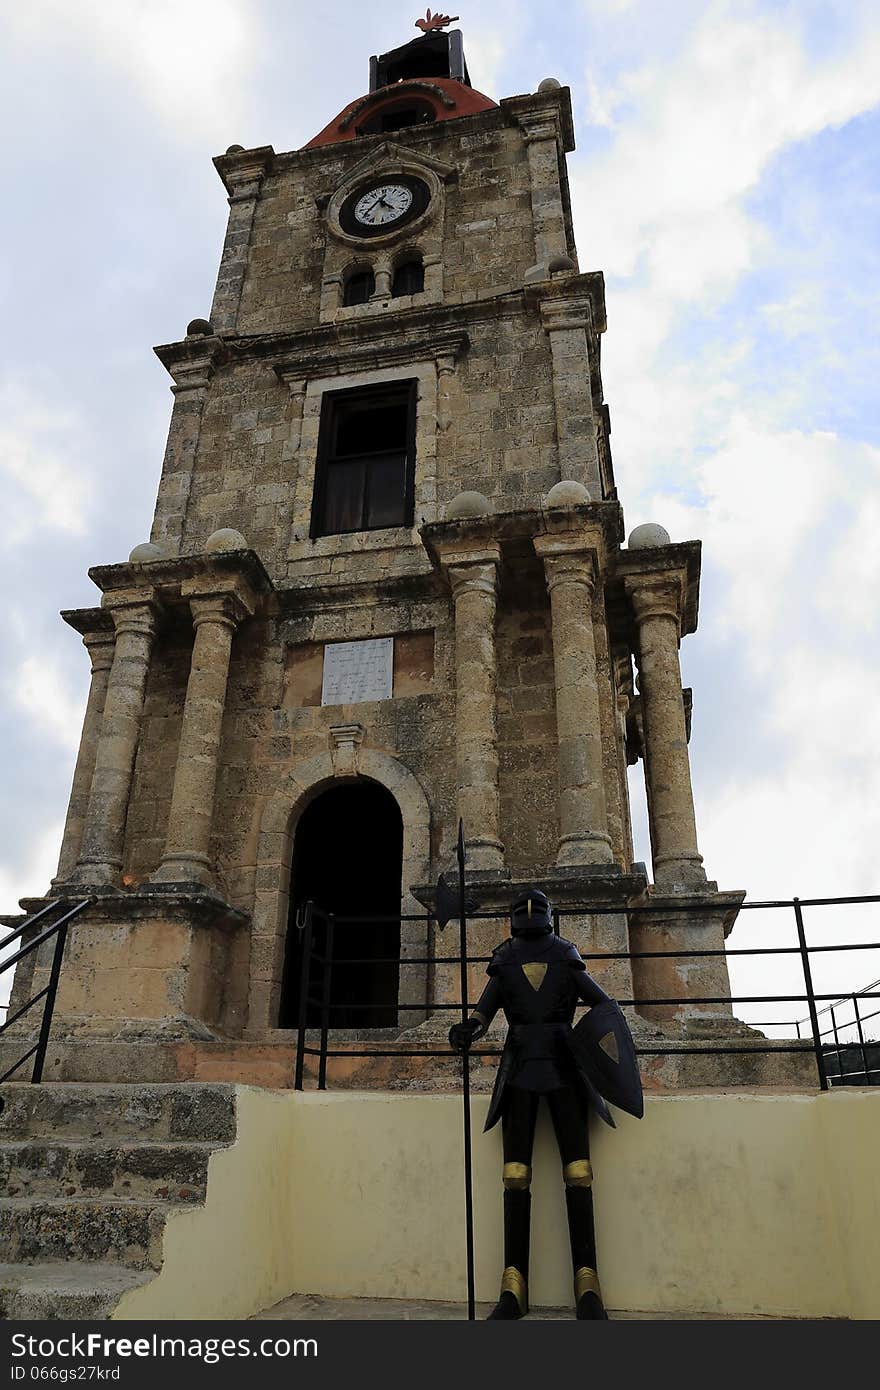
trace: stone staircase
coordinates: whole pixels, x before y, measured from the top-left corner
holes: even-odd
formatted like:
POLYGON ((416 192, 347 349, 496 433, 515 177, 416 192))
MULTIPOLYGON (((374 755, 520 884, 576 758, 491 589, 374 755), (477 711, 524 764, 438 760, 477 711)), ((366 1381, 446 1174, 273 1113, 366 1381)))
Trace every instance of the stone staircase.
POLYGON ((231 1143, 236 1135, 235 1089, 229 1084, 146 1084, 8 1083, 0 1088, 0 1319, 107 1319, 125 1292, 152 1279, 161 1267, 164 1227, 171 1211, 205 1202, 209 1154, 231 1143))

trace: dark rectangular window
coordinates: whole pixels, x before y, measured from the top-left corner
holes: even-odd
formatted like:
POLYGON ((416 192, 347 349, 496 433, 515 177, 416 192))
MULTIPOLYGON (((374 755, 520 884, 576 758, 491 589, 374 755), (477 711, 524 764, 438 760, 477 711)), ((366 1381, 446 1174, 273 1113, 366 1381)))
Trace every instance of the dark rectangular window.
POLYGON ((388 386, 332 392, 323 395, 311 527, 311 537, 412 524, 415 451, 415 423, 416 381, 408 381, 388 386))

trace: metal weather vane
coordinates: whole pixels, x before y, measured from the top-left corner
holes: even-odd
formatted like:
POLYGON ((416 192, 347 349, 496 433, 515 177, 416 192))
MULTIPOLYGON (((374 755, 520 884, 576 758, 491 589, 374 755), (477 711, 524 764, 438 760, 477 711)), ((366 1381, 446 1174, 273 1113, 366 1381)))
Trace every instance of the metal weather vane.
POLYGON ((430 9, 426 9, 426 14, 424 19, 420 18, 415 21, 415 27, 418 27, 426 34, 432 31, 438 30, 458 20, 459 16, 450 16, 437 13, 433 15, 430 9))

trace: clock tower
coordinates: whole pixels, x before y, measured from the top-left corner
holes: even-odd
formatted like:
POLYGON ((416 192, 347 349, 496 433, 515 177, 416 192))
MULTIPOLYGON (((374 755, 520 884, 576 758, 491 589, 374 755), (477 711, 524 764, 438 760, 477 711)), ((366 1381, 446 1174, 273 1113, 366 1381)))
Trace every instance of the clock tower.
MULTIPOLYGON (((231 147, 214 161, 231 206, 213 305, 180 339, 157 348, 175 399, 151 535, 126 561, 92 568, 101 604, 64 614, 91 654, 93 676, 54 895, 95 898, 69 940, 46 1075, 67 1079, 219 1079, 291 1084, 302 911, 308 899, 330 912, 379 919, 338 931, 333 1000, 340 1044, 423 1036, 450 1022, 437 1008, 456 996, 449 951, 431 915, 436 877, 453 862, 459 816, 464 821, 469 882, 484 911, 503 910, 523 887, 539 884, 567 914, 562 929, 583 951, 607 954, 591 968, 619 998, 668 1002, 640 1007, 642 1031, 680 1038, 736 1032, 724 959, 626 958, 629 952, 721 947, 743 896, 708 881, 698 848, 688 757, 691 694, 680 685, 679 642, 696 628, 701 547, 649 524, 625 540, 599 356, 606 323, 603 275, 578 265, 565 162, 574 142, 569 90, 547 78, 531 93, 495 100, 472 87, 459 32, 436 30, 370 62, 370 86, 299 150, 231 147), (634 862, 626 765, 645 759, 653 869, 634 862)), ((644 1060, 658 1086, 682 1080, 675 1057, 644 1060)), ((474 950, 488 949, 507 929, 495 920, 473 932, 474 950)), ((349 1074, 370 1085, 370 1058, 349 1074)))

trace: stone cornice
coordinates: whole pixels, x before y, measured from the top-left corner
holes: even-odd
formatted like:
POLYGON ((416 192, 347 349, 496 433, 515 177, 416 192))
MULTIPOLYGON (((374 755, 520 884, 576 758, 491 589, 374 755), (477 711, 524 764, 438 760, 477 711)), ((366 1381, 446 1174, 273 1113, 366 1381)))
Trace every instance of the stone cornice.
POLYGON ((538 309, 545 332, 577 328, 590 332, 605 333, 607 326, 604 277, 603 272, 586 272, 581 274, 567 274, 530 284, 524 292, 527 301, 538 309))
POLYGON ((285 360, 309 357, 324 358, 343 352, 383 350, 394 343, 410 352, 413 345, 422 345, 433 355, 450 349, 441 347, 445 338, 454 346, 456 338, 467 340, 467 327, 475 322, 496 320, 501 315, 516 315, 524 310, 521 293, 516 293, 461 305, 440 305, 390 312, 386 314, 325 324, 294 333, 262 334, 231 339, 227 345, 237 358, 260 357, 276 358, 284 366, 285 360))
POLYGON ((571 507, 546 510, 524 510, 429 523, 420 528, 419 533, 426 548, 435 561, 440 549, 472 546, 480 542, 498 541, 502 547, 524 541, 532 543, 537 536, 593 532, 595 545, 595 529, 599 528, 607 546, 614 547, 619 543, 622 527, 621 509, 616 500, 586 503, 571 507))
POLYGON ((593 331, 603 332, 606 326, 603 273, 591 272, 544 282, 502 294, 460 304, 422 306, 375 316, 324 324, 297 332, 276 332, 237 336, 192 336, 177 342, 158 346, 153 349, 180 388, 206 385, 216 368, 232 360, 255 358, 279 359, 279 365, 287 366, 285 359, 314 357, 319 361, 347 351, 355 355, 389 348, 389 339, 394 339, 404 360, 411 360, 414 348, 435 356, 466 349, 468 326, 537 311, 553 317, 557 300, 574 301, 581 307, 584 321, 589 313, 593 331))
POLYGON ((462 332, 439 332, 432 335, 422 334, 410 336, 404 333, 389 337, 377 333, 372 341, 355 341, 330 343, 323 349, 313 347, 300 353, 287 355, 273 366, 279 379, 287 385, 312 379, 432 360, 439 365, 439 359, 456 361, 468 347, 468 335, 462 332))
POLYGON ((22 899, 21 904, 30 916, 51 901, 58 901, 64 904, 79 902, 86 896, 93 900, 78 921, 103 922, 166 920, 181 921, 204 927, 219 926, 232 929, 246 926, 250 919, 249 914, 233 906, 209 890, 199 891, 192 884, 182 885, 143 884, 138 889, 125 892, 116 887, 105 889, 92 885, 68 885, 61 883, 50 897, 22 899))
MULTIPOLYGON (((507 912, 513 900, 522 892, 539 884, 555 906, 564 909, 589 911, 591 907, 613 907, 625 912, 630 903, 642 901, 647 885, 647 879, 640 866, 633 865, 633 871, 623 874, 612 864, 537 868, 527 880, 485 872, 467 871, 468 896, 476 900, 480 910, 491 912, 507 912)), ((430 911, 434 911, 436 904, 436 883, 414 886, 410 892, 430 911)), ((560 923, 560 933, 566 936, 566 925, 564 917, 560 923)))
POLYGON ((206 387, 219 363, 225 358, 225 348, 223 340, 215 335, 191 335, 178 342, 156 346, 153 350, 175 382, 175 392, 206 387))
POLYGON ((563 86, 552 90, 503 98, 500 103, 501 110, 514 117, 520 126, 533 125, 542 121, 552 121, 558 128, 558 137, 561 141, 563 151, 568 152, 575 150, 575 141, 570 88, 563 86))
POLYGON ((682 589, 680 633, 684 636, 696 630, 698 620, 701 544, 698 540, 634 550, 620 549, 613 556, 611 570, 612 583, 617 601, 615 617, 629 626, 630 640, 634 638, 634 630, 631 604, 625 592, 636 581, 641 580, 647 584, 652 581, 673 580, 677 574, 681 576, 682 589))
POLYGON ((357 582, 345 581, 329 584, 282 583, 276 586, 275 594, 281 618, 297 618, 321 611, 332 611, 366 607, 374 608, 383 604, 428 603, 441 600, 442 592, 437 578, 433 571, 420 574, 407 574, 357 582))
POLYGON ((214 158, 213 163, 232 201, 241 196, 249 197, 256 196, 261 181, 267 171, 273 167, 277 157, 272 145, 245 150, 232 150, 223 155, 214 158))
POLYGON ((112 640, 114 633, 114 627, 112 619, 108 611, 101 607, 70 610, 62 610, 60 615, 64 622, 70 626, 84 638, 90 638, 94 636, 103 635, 112 640))
POLYGON ((238 550, 222 553, 200 554, 175 558, 92 567, 88 572, 91 579, 104 594, 106 606, 124 592, 152 592, 164 604, 186 602, 190 593, 217 592, 234 587, 237 581, 245 580, 256 596, 272 592, 272 582, 256 552, 252 550, 238 550))

